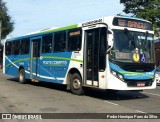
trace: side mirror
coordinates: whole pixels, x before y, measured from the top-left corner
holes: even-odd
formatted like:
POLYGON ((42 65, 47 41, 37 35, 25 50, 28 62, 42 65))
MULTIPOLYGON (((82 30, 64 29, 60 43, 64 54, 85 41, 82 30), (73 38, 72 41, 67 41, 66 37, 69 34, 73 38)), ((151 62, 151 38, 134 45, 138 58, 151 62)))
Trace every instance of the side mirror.
POLYGON ((105 53, 109 53, 113 46, 108 46, 107 52, 105 53))

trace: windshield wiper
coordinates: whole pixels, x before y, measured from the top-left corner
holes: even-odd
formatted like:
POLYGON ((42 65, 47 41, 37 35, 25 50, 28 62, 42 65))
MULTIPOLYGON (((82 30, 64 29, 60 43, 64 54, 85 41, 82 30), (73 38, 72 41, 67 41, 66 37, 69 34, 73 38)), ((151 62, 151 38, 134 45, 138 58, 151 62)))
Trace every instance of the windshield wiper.
POLYGON ((124 28, 124 33, 127 37, 129 41, 129 46, 130 48, 132 44, 133 45, 135 49, 135 45, 134 36, 133 37, 127 28, 124 28))
POLYGON ((145 37, 145 41, 147 41, 148 35, 148 31, 146 31, 145 37))

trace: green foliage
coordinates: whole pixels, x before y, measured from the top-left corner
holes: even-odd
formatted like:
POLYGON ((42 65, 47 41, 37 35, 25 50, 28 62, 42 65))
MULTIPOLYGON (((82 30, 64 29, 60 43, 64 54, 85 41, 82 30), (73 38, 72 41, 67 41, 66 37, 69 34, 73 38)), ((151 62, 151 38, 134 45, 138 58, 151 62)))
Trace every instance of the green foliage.
POLYGON ((125 7, 123 11, 124 12, 127 14, 131 13, 132 15, 133 13, 133 16, 145 19, 152 22, 153 24, 153 28, 155 32, 155 36, 157 36, 158 32, 157 28, 160 28, 160 0, 120 0, 120 4, 121 2, 124 6, 125 7))
POLYGON ((3 39, 11 32, 13 31, 14 27, 14 22, 10 19, 12 18, 8 15, 7 11, 8 13, 8 10, 6 6, 6 4, 7 3, 3 2, 3 0, 0 0, 0 21, 2 21, 2 30, 1 35, 2 33, 1 38, 3 39))

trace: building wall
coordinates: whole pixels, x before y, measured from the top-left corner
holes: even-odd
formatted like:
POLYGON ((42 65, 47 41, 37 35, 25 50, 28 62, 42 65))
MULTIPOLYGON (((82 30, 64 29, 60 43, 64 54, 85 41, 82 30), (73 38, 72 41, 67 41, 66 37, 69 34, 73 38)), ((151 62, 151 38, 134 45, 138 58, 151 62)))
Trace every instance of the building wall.
POLYGON ((160 64, 160 41, 156 41, 154 44, 155 50, 155 62, 156 66, 159 66, 160 64))

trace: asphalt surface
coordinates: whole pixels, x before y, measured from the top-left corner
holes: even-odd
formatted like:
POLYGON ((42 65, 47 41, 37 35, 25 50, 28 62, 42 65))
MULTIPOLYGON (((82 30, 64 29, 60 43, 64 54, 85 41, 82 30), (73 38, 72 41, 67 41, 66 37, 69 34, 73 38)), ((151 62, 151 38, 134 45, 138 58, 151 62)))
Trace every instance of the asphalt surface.
MULTIPOLYGON (((56 84, 39 82, 40 83, 35 83, 21 84, 17 82, 15 78, 3 74, 1 69, 0 72, 0 113, 160 113, 160 86, 153 90, 146 90, 142 92, 119 91, 115 94, 107 94, 104 90, 91 89, 87 89, 85 95, 81 96, 77 96, 72 94, 68 91, 67 91, 65 86, 56 84)), ((83 118, 83 121, 115 121, 119 121, 118 119, 112 120, 89 120, 91 119, 85 120, 83 118)), ((53 120, 56 121, 72 121, 67 119, 68 120, 53 120)), ((151 121, 149 120, 145 120, 141 119, 140 121, 151 121)), ((73 121, 82 121, 77 119, 73 121)), ((159 120, 155 119, 154 122, 159 120)), ((17 121, 23 121, 21 120, 14 120, 17 121)), ((53 121, 51 120, 44 120, 47 121, 53 121)), ((36 121, 42 121, 41 119, 36 121)), ((134 119, 129 121, 135 121, 134 119)), ((0 120, 0 122, 4 120, 0 120)))

